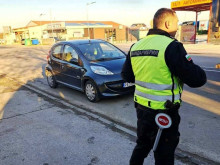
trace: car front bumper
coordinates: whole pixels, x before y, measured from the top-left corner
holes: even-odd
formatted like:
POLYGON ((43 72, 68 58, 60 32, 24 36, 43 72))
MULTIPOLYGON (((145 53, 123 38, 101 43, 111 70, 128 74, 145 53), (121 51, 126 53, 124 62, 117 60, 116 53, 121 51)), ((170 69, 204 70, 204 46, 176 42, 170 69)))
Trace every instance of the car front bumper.
POLYGON ((102 96, 113 96, 122 95, 134 92, 135 86, 133 86, 135 85, 126 87, 125 88, 124 83, 126 83, 122 78, 120 74, 114 74, 116 75, 112 75, 100 76, 102 75, 95 76, 95 79, 93 79, 95 82, 98 88, 101 95, 102 96))

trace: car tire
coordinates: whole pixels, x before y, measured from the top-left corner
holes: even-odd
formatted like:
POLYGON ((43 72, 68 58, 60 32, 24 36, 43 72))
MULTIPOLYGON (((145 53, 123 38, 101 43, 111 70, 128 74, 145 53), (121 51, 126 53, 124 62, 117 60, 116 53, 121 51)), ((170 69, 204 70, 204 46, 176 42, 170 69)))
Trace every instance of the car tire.
POLYGON ((100 100, 100 96, 97 86, 92 81, 88 80, 89 81, 86 81, 84 90, 85 92, 85 94, 87 98, 90 102, 98 102, 100 100))
POLYGON ((56 88, 58 84, 56 81, 56 80, 54 76, 51 71, 47 70, 47 75, 46 73, 48 85, 52 88, 56 88))

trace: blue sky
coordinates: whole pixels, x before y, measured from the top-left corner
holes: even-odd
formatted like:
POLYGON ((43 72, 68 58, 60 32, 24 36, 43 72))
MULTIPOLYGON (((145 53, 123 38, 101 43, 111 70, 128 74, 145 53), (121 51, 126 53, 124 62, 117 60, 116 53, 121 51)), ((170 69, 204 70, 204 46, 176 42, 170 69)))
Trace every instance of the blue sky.
MULTIPOLYGON (((102 21, 112 21, 129 26, 134 23, 144 23, 150 26, 150 21, 151 21, 155 12, 160 8, 165 7, 170 8, 171 0, 0 0, 0 31, 2 31, 2 26, 11 26, 12 28, 23 27, 27 25, 30 20, 50 20, 50 12, 51 10, 52 20, 87 20, 86 13, 86 3, 95 1, 97 3, 88 6, 89 20, 102 21), (41 12, 45 15, 40 16, 41 12)), ((195 14, 192 12, 177 12, 180 22, 186 21, 195 20, 195 14)), ((208 20, 209 16, 209 12, 202 12, 199 16, 199 20, 208 20)))

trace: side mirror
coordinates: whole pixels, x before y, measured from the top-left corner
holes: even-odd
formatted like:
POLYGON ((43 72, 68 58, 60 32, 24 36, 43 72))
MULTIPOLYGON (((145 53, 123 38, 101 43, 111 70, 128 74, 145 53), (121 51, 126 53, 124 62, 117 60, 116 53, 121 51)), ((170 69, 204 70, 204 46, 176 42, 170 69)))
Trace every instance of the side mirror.
POLYGON ((78 59, 74 58, 73 57, 70 61, 70 63, 74 64, 78 64, 78 59))

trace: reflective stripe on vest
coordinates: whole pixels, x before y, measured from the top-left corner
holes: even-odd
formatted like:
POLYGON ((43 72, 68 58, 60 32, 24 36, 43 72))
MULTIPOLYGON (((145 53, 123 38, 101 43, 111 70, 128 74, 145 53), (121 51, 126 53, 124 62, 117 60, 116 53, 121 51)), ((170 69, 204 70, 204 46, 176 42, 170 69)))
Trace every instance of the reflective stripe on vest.
MULTIPOLYGON (((163 95, 165 96, 159 95, 161 96, 156 95, 152 95, 141 92, 137 90, 135 90, 135 94, 148 99, 156 101, 166 102, 168 100, 172 100, 172 95, 163 95)), ((176 95, 174 95, 175 101, 180 99, 180 95, 178 94, 176 95)))
MULTIPOLYGON (((172 84, 168 85, 164 84, 159 84, 149 83, 141 81, 135 80, 135 84, 145 88, 156 90, 172 90, 172 84)), ((174 83, 174 89, 178 88, 177 87, 176 83, 175 85, 174 83)))

